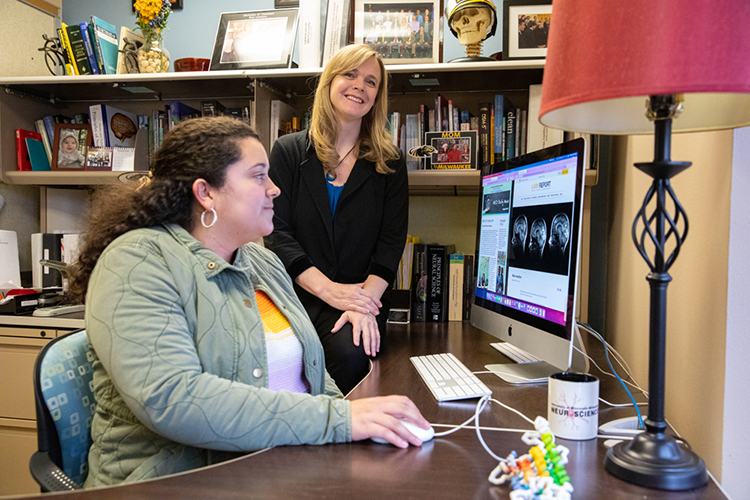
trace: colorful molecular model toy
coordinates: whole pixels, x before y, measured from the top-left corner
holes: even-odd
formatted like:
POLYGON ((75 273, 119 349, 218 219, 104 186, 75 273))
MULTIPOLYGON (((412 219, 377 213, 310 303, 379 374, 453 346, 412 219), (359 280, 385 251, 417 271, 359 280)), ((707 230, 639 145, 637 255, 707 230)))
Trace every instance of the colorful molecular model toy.
POLYGON ((568 449, 561 445, 556 445, 547 420, 540 416, 535 419, 535 431, 530 431, 523 434, 522 439, 526 444, 532 446, 528 453, 519 457, 514 451, 492 471, 489 478, 490 482, 497 485, 510 484, 513 490, 510 494, 510 500, 570 500, 573 489, 564 465, 568 463, 568 449))

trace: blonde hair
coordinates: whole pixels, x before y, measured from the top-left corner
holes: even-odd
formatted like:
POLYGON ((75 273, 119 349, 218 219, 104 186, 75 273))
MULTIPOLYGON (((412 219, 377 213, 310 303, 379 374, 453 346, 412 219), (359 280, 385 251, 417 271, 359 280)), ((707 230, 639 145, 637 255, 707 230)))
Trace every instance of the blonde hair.
POLYGON ((400 151, 393 143, 391 137, 386 130, 388 116, 387 75, 382 58, 373 49, 366 45, 349 45, 339 50, 326 65, 322 73, 316 90, 310 125, 310 137, 315 148, 318 158, 326 169, 332 169, 337 165, 339 156, 336 149, 339 133, 337 116, 330 97, 330 87, 334 78, 356 68, 373 56, 380 66, 381 76, 378 91, 372 108, 362 119, 359 137, 359 150, 358 157, 373 162, 378 173, 384 174, 394 172, 385 163, 400 157, 400 151))

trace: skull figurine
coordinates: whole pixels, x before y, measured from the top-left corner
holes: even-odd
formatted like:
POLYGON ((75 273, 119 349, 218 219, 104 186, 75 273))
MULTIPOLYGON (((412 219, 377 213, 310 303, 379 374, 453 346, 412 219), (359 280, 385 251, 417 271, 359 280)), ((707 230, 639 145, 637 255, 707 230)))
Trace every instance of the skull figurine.
POLYGON ((495 34, 497 22, 495 4, 490 0, 449 0, 445 10, 451 32, 457 37, 461 45, 468 46, 479 44, 487 38, 495 34))
POLYGON ((461 11, 456 14, 451 22, 451 26, 456 32, 460 44, 465 46, 478 43, 482 41, 486 38, 486 28, 489 24, 491 20, 491 11, 487 8, 469 8, 461 11))

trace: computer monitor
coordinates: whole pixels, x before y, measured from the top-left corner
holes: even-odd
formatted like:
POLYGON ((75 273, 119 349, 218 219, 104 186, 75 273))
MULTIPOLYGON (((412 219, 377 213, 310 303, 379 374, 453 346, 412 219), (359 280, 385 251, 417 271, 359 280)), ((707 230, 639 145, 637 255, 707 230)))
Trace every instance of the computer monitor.
POLYGON ((545 381, 550 374, 566 370, 586 372, 588 368, 587 358, 571 348, 573 338, 581 348, 575 314, 585 170, 584 162, 586 145, 583 138, 573 140, 492 165, 481 177, 481 201, 479 207, 475 264, 477 277, 471 312, 472 325, 502 340, 513 344, 541 359, 539 363, 487 365, 489 369, 510 383, 545 381))

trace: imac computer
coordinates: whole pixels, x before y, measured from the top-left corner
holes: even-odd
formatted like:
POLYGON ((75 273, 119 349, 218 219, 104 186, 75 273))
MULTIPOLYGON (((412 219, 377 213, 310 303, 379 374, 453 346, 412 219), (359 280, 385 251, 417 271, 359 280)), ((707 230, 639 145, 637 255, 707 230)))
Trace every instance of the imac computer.
POLYGON ((582 350, 575 317, 585 170, 585 140, 580 138, 495 164, 482 173, 475 262, 476 282, 471 312, 472 325, 539 358, 540 362, 487 365, 488 369, 510 383, 545 382, 550 374, 567 370, 585 373, 588 369, 587 358, 572 348, 573 342, 582 350))

